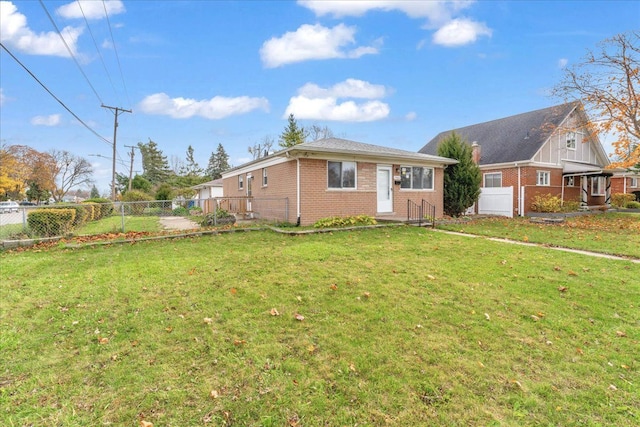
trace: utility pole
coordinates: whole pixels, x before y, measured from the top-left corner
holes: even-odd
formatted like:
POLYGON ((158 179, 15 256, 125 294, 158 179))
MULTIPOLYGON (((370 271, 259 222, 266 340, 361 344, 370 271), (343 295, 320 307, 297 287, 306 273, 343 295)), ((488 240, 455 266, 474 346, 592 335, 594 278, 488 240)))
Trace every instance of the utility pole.
POLYGON ((116 141, 118 122, 118 115, 124 112, 132 113, 132 111, 117 107, 113 107, 102 104, 100 107, 110 109, 114 111, 114 126, 113 147, 112 154, 113 158, 112 163, 112 173, 111 198, 114 202, 116 199, 116 188, 115 184, 116 172, 116 141))
POLYGON ((128 187, 129 192, 132 188, 133 169, 134 155, 134 149, 138 147, 134 146, 131 146, 125 145, 125 147, 131 148, 130 157, 131 158, 130 165, 129 181, 128 186, 128 187))

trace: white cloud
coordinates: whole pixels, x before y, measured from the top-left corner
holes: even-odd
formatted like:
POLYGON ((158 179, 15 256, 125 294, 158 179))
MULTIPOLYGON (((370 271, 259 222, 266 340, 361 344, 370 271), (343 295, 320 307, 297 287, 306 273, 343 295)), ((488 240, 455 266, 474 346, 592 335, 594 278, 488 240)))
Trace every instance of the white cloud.
POLYGON ((417 113, 415 112, 408 112, 410 113, 406 114, 405 119, 407 121, 412 121, 416 119, 417 117, 417 113))
POLYGON ((323 88, 313 83, 308 83, 298 89, 298 95, 291 98, 283 117, 293 114, 299 119, 352 122, 366 122, 380 120, 388 117, 390 110, 388 105, 378 99, 388 95, 389 90, 383 86, 356 79, 348 79, 329 87, 323 88), (370 100, 359 104, 349 98, 366 99, 370 100))
POLYGON ((559 59, 557 64, 558 66, 558 68, 563 69, 567 66, 568 62, 568 59, 564 58, 560 58, 562 59, 559 59))
MULTIPOLYGON (((17 8, 12 2, 6 1, 0 1, 0 41, 10 47, 15 48, 24 53, 36 55, 48 55, 64 57, 69 57, 70 55, 68 51, 57 32, 36 33, 28 27, 26 16, 18 12, 17 8)), ((78 38, 82 33, 84 29, 69 26, 62 29, 61 32, 69 48, 74 55, 77 51, 77 42, 78 38)))
POLYGON ((57 126, 61 121, 61 114, 52 114, 54 115, 42 116, 37 116, 33 117, 30 121, 32 125, 41 126, 50 126, 48 127, 57 126))
POLYGON ((298 119, 307 119, 350 122, 365 122, 374 121, 386 118, 389 114, 390 110, 388 104, 376 100, 358 104, 353 101, 346 101, 339 104, 335 98, 308 98, 304 96, 297 96, 290 99, 289 104, 283 117, 284 118, 293 113, 298 119))
MULTIPOLYGON (((286 64, 310 60, 337 58, 357 58, 365 54, 378 54, 378 46, 360 46, 350 50, 345 50, 346 47, 355 43, 355 28, 340 24, 332 28, 328 28, 318 24, 312 25, 304 24, 294 32, 287 32, 281 38, 274 37, 264 43, 259 51, 264 66, 268 68, 275 68, 286 64)), ((375 45, 381 44, 381 39, 377 39, 375 45)))
POLYGON ((119 14, 125 12, 125 8, 121 0, 107 0, 103 2, 102 1, 88 0, 78 0, 60 7, 56 9, 56 13, 64 18, 71 19, 77 19, 85 17, 89 20, 101 19, 105 18, 105 9, 109 16, 119 14))
POLYGON ((385 97, 387 94, 387 89, 382 85, 377 85, 364 81, 351 78, 327 88, 323 88, 313 83, 308 83, 298 89, 298 94, 306 97, 313 98, 335 97, 336 98, 355 98, 376 99, 385 97))
POLYGON ((4 104, 7 100, 7 98, 4 94, 3 88, 0 88, 0 107, 4 105, 4 104))
POLYGON ((244 114, 257 109, 261 109, 265 111, 269 111, 269 101, 265 98, 254 98, 245 96, 232 98, 217 96, 207 100, 201 100, 189 99, 180 97, 176 98, 170 98, 166 93, 157 93, 144 98, 139 105, 141 111, 148 114, 161 115, 166 115, 173 118, 184 119, 199 116, 208 119, 220 119, 234 115, 244 114))
POLYGON ((455 19, 449 22, 436 31, 433 36, 433 43, 448 47, 462 46, 463 45, 475 42, 480 36, 486 36, 490 37, 492 34, 492 30, 483 23, 464 18, 459 19, 455 19))
POLYGON ((311 10, 318 16, 330 15, 338 18, 346 16, 362 16, 370 11, 381 11, 385 12, 394 11, 398 11, 404 13, 411 18, 426 18, 430 25, 434 25, 438 26, 450 20, 453 14, 470 6, 474 1, 449 0, 439 1, 393 0, 363 0, 353 1, 341 0, 337 1, 327 0, 298 0, 298 4, 311 10))

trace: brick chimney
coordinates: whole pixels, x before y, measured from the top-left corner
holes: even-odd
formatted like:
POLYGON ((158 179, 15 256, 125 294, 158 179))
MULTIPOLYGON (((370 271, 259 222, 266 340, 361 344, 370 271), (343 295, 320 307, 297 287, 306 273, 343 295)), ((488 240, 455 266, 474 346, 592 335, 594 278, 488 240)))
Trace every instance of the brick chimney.
POLYGON ((479 165, 481 157, 481 146, 476 142, 478 141, 473 141, 472 146, 471 144, 472 152, 472 158, 475 164, 479 165))

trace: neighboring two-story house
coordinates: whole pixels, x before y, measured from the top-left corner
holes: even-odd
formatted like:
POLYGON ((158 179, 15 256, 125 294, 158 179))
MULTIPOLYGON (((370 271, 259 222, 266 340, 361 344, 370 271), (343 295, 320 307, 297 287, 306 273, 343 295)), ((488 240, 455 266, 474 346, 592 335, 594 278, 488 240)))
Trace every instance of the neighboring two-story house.
POLYGON ((591 134, 585 125, 589 121, 580 102, 573 102, 491 121, 440 132, 418 152, 436 156, 439 143, 453 132, 457 133, 472 146, 475 160, 482 172, 482 190, 475 212, 509 216, 524 215, 531 211, 532 202, 536 195, 552 194, 561 197, 563 201, 578 201, 583 208, 610 205, 612 172, 604 169, 611 163, 597 137, 591 134))

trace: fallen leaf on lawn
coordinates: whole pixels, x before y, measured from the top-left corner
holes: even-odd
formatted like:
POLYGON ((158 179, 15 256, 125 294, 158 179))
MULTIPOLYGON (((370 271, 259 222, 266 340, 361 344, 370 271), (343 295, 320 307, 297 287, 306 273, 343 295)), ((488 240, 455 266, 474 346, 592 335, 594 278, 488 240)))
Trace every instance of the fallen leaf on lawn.
POLYGON ((524 235, 526 236, 523 236, 523 240, 524 242, 528 242, 529 240, 528 236, 524 235))
POLYGON ((536 315, 531 315, 530 317, 536 322, 540 320, 540 319, 541 318, 536 315))
POLYGON ((545 317, 545 314, 541 312, 537 312, 536 315, 541 318, 545 317))
POLYGON ((561 287, 558 287, 558 291, 562 292, 566 292, 568 289, 568 287, 563 286, 559 286, 561 287))
POLYGON ((300 303, 302 301, 302 297, 300 296, 296 296, 296 298, 300 303))
POLYGON ((622 364, 621 363, 621 368, 629 370, 627 369, 630 369, 628 365, 622 364))
POLYGON ((554 270, 557 271, 561 271, 561 267, 559 266, 554 266, 554 270))
POLYGON ((246 340, 236 340, 238 339, 234 340, 234 345, 236 346, 240 346, 246 344, 246 340))
POLYGON ((303 315, 296 313, 294 316, 295 319, 299 321, 302 321, 306 318, 303 315))
POLYGON ((205 317, 203 320, 204 323, 209 324, 213 323, 213 319, 208 317, 205 317))
POLYGON ((132 347, 135 347, 140 343, 136 340, 132 341, 130 342, 132 343, 130 343, 132 347))
POLYGON ((237 294, 237 290, 236 288, 232 288, 231 287, 230 292, 232 295, 236 295, 237 294))
POLYGON ((116 361, 118 357, 118 356, 119 355, 115 354, 111 356, 111 360, 114 361, 116 361))
POLYGON ((568 273, 568 275, 573 276, 577 276, 579 275, 575 272, 571 270, 568 273))
POLYGON ((429 280, 435 280, 436 278, 436 277, 430 274, 428 274, 427 277, 429 280))
POLYGON ((619 337, 625 337, 628 335, 623 331, 616 331, 616 335, 619 337))
POLYGON ((173 329, 171 326, 168 327, 164 329, 169 333, 171 333, 173 329))
POLYGON ((330 287, 330 289, 335 291, 336 289, 337 291, 338 287, 336 284, 331 284, 330 287))
POLYGON ((307 349, 309 352, 310 353, 314 353, 316 349, 316 347, 312 344, 310 344, 307 348, 307 349))
POLYGON ((276 308, 272 308, 270 311, 270 315, 273 316, 279 316, 280 314, 276 308))
POLYGON ((519 387, 517 388, 523 389, 523 387, 521 383, 517 380, 511 380, 511 383, 516 385, 517 386, 519 387))
POLYGON ((488 313, 484 313, 484 315, 487 321, 488 320, 489 322, 490 318, 490 317, 488 313))
POLYGON ((109 339, 106 337, 100 337, 98 341, 99 341, 99 344, 105 344, 109 343, 109 339))
POLYGON ((366 298, 370 298, 370 292, 364 292, 363 296, 366 298))
POLYGON ((210 397, 214 399, 217 399, 219 396, 218 392, 216 390, 212 390, 210 393, 210 397))
POLYGON ((615 385, 611 384, 610 384, 608 388, 609 390, 616 391, 617 389, 617 387, 615 385))
POLYGON ((196 269, 196 267, 192 268, 190 271, 189 269, 188 275, 193 275, 195 273, 196 269))
POLYGON ((139 424, 140 426, 141 427, 153 427, 153 423, 145 421, 146 420, 140 420, 139 424))
POLYGON ((584 352, 581 348, 577 348, 576 351, 578 354, 583 355, 584 353, 584 352))
POLYGON ((352 363, 350 363, 349 368, 350 371, 355 372, 356 372, 356 368, 354 364, 352 363))
POLYGON ((506 260, 502 260, 499 262, 503 265, 506 265, 507 261, 506 260))

